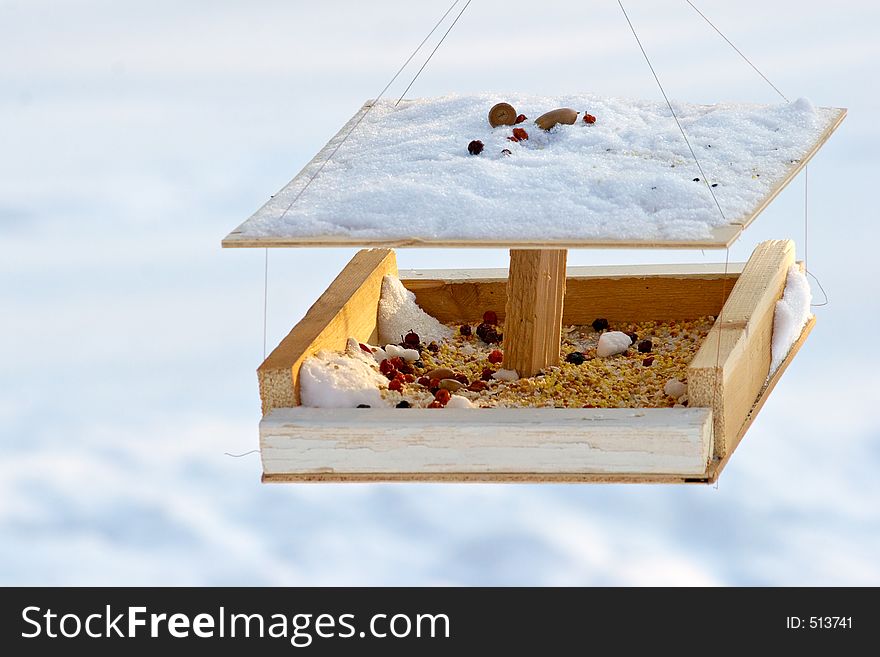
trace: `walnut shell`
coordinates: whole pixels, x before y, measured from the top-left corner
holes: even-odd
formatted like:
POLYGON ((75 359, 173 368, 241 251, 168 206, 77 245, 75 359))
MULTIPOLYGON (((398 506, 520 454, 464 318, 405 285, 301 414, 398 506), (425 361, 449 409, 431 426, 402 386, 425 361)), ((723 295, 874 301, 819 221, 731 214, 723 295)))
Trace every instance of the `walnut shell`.
POLYGON ((489 112, 488 119, 490 124, 493 128, 502 125, 513 125, 517 117, 517 113, 514 107, 507 103, 498 103, 491 108, 489 112))
POLYGON ((545 130, 549 130, 559 123, 569 125, 574 124, 577 120, 578 112, 570 108, 559 108, 546 113, 537 118, 535 122, 539 127, 545 130))

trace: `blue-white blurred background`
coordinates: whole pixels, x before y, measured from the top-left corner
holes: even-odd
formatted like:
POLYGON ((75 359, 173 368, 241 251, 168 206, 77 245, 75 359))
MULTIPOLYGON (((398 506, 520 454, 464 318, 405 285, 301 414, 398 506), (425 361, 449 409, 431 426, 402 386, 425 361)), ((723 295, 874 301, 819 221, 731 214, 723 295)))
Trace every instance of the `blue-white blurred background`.
MULTIPOLYGON (((0 0, 0 584, 880 584, 880 321, 877 266, 880 111, 880 4, 869 1, 694 1, 788 96, 851 109, 848 119, 810 166, 809 264, 832 298, 808 342, 772 396, 716 487, 509 485, 260 485, 259 458, 223 456, 256 448, 259 408, 255 370, 262 357, 263 250, 220 250, 220 239, 290 179, 369 97, 374 97, 447 7, 449 0, 360 2, 128 0, 0 0)), ((556 3, 475 0, 409 95, 515 89, 550 94, 574 91, 660 99, 658 90, 614 0, 556 3)), ((778 102, 776 95, 683 0, 629 0, 628 9, 671 97, 682 100, 778 102)), ((302 315, 354 252, 339 250, 275 250, 270 253, 268 336, 270 349, 302 315)), ((731 251, 731 260, 744 260, 761 239, 794 237, 803 258, 803 176, 790 186, 731 251)), ((503 250, 399 251, 400 267, 505 266, 503 250)), ((723 260, 723 252, 571 251, 569 264, 723 260)), ((389 94, 400 93, 416 69, 411 67, 389 94)))

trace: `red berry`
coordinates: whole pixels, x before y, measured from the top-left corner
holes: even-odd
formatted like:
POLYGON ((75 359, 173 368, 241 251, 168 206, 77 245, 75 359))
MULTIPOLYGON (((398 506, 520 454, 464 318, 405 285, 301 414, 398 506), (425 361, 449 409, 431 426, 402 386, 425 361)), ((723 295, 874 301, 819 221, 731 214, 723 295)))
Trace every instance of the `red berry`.
POLYGON ((482 141, 478 140, 472 140, 468 145, 468 152, 472 155, 479 155, 483 151, 484 145, 482 141))
POLYGON ((468 391, 478 392, 482 391, 486 389, 487 385, 484 381, 480 380, 481 381, 475 381, 471 383, 468 387, 468 391))
POLYGON ((418 334, 411 330, 404 338, 404 343, 411 348, 415 348, 419 346, 420 342, 420 338, 418 334))
POLYGON ((497 325, 498 322, 497 313, 491 310, 489 310, 484 313, 483 318, 483 322, 489 324, 493 325, 497 325))
POLYGON ((492 379, 492 375, 494 374, 494 370, 490 368, 484 368, 481 374, 481 379, 484 381, 488 381, 492 379))
POLYGON ((368 354, 372 355, 372 350, 366 345, 362 343, 359 343, 359 348, 368 354))
POLYGON ((432 388, 439 388, 440 380, 441 379, 435 378, 431 378, 429 383, 429 387, 432 388))
POLYGON ((432 401, 428 406, 427 408, 443 408, 443 404, 440 403, 436 401, 432 401))
POLYGON ((398 369, 403 365, 404 361, 401 357, 397 356, 399 357, 392 357, 389 362, 393 368, 398 369))
POLYGON ((421 385, 425 387, 429 387, 430 385, 430 379, 424 376, 419 378, 417 382, 421 385))
POLYGON ((456 380, 466 386, 470 383, 466 375, 459 373, 454 376, 455 380, 456 380))
POLYGON ((396 369, 393 369, 388 372, 385 375, 389 380, 393 380, 397 377, 399 373, 396 369))
POLYGON ((528 140, 529 138, 528 134, 525 129, 521 128, 513 128, 513 136, 517 141, 528 140))
POLYGON ((451 397, 451 393, 447 389, 441 388, 435 394, 435 401, 436 401, 444 405, 449 401, 451 397))
POLYGON ((490 363, 497 364, 503 362, 503 354, 501 351, 496 349, 491 352, 488 356, 488 360, 490 363))
POLYGON ((516 118, 514 123, 517 124, 521 123, 527 120, 527 117, 523 114, 519 114, 516 118))
POLYGON ((382 374, 386 374, 390 371, 394 369, 394 367, 388 359, 383 359, 380 364, 379 369, 382 374))
POLYGON ((400 391, 402 388, 402 384, 400 380, 396 378, 390 382, 388 386, 389 390, 400 391))
POLYGON ((588 113, 585 113, 583 117, 583 121, 588 124, 594 124, 596 121, 596 117, 588 113))
POLYGON ((415 376, 411 374, 404 374, 403 377, 403 381, 407 383, 411 383, 415 381, 415 376))

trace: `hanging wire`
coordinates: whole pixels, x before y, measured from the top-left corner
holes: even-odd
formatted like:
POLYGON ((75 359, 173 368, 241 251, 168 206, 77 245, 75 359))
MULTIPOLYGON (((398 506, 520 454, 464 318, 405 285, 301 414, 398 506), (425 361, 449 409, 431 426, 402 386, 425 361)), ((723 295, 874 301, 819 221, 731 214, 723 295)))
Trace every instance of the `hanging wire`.
POLYGON ((229 457, 236 458, 241 458, 249 455, 255 453, 259 453, 260 450, 256 449, 253 449, 242 453, 235 454, 228 452, 224 452, 224 455, 229 457))
POLYGON ((263 315, 263 359, 265 362, 267 350, 267 325, 268 303, 268 270, 269 250, 267 247, 265 250, 264 275, 263 315))
POLYGON ((305 184, 287 206, 280 216, 282 220, 328 163, 375 106, 406 67, 460 1, 455 0, 415 50, 411 54, 400 68, 377 96, 367 107, 330 153, 323 161, 318 168, 309 178, 305 184))
MULTIPOLYGON (((804 270, 816 283, 823 295, 824 302, 810 305, 816 307, 825 306, 829 304, 828 296, 819 279, 809 270, 808 261, 809 217, 809 165, 805 165, 804 170, 804 270)), ((687 4, 709 24, 754 71, 786 102, 790 104, 790 99, 753 63, 751 59, 747 56, 690 0, 685 0, 687 4)))
POLYGON ((702 179, 714 202, 722 218, 727 223, 726 218, 709 180, 706 176, 701 164, 687 136, 668 96, 650 59, 637 33, 621 0, 617 1, 642 53, 661 92, 680 132, 696 164, 702 179))
POLYGON ((448 35, 471 3, 471 0, 467 0, 465 5, 453 21, 449 27, 416 74, 404 91, 395 103, 395 107, 398 106, 427 65, 431 60, 448 35))
POLYGON ((824 299, 822 303, 810 303, 811 307, 821 307, 829 305, 829 298, 820 280, 809 270, 808 263, 808 241, 809 235, 808 228, 809 224, 808 220, 809 214, 809 186, 808 165, 805 166, 804 189, 804 269, 807 275, 811 277, 816 283, 822 293, 824 299))
MULTIPOLYGON (((705 184, 717 208, 724 223, 728 223, 725 215, 711 185, 674 109, 672 104, 653 65, 623 4, 622 0, 618 0, 618 4, 652 74, 683 138, 695 162, 705 184)), ((718 371, 720 367, 721 345, 724 328, 723 317, 724 307, 726 300, 726 287, 729 271, 730 248, 727 244, 725 251, 724 277, 721 287, 721 298, 719 314, 716 321, 718 328, 715 370, 718 371)), ((713 392, 712 409, 717 408, 717 398, 719 386, 713 381, 713 392)))
MULTIPOLYGON (((423 47, 461 0, 454 0, 448 8, 417 47, 413 51, 372 102, 367 107, 339 142, 310 177, 286 207, 280 216, 282 220, 315 179, 324 169, 328 163, 353 132, 357 128, 423 47)), ((263 358, 265 361, 267 349, 267 319, 268 297, 268 247, 265 254, 264 291, 263 320, 263 358)), ((408 90, 425 67, 469 4, 471 0, 468 1, 464 8, 458 15, 407 88, 408 90)))
POLYGON ((698 14, 739 54, 741 58, 745 61, 774 89, 777 94, 783 98, 786 102, 790 102, 789 100, 771 80, 738 48, 708 17, 689 0, 685 0, 694 10, 698 14))

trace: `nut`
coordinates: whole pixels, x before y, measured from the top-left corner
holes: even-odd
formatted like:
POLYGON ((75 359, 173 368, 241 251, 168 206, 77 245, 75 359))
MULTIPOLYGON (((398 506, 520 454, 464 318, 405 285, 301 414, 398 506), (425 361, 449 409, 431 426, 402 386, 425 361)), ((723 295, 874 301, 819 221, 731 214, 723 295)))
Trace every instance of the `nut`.
POLYGON ((457 380, 453 378, 447 378, 440 381, 439 388, 447 390, 451 392, 455 392, 459 390, 464 387, 462 383, 457 380))
POLYGON ((512 125, 516 122, 517 116, 516 110, 509 103, 498 103, 491 108, 489 112, 488 119, 490 124, 493 128, 502 125, 512 125))
POLYGON ((569 125, 574 124, 577 120, 578 112, 570 108, 559 108, 546 113, 537 118, 535 122, 539 127, 545 130, 549 130, 558 124, 565 124, 569 125))

